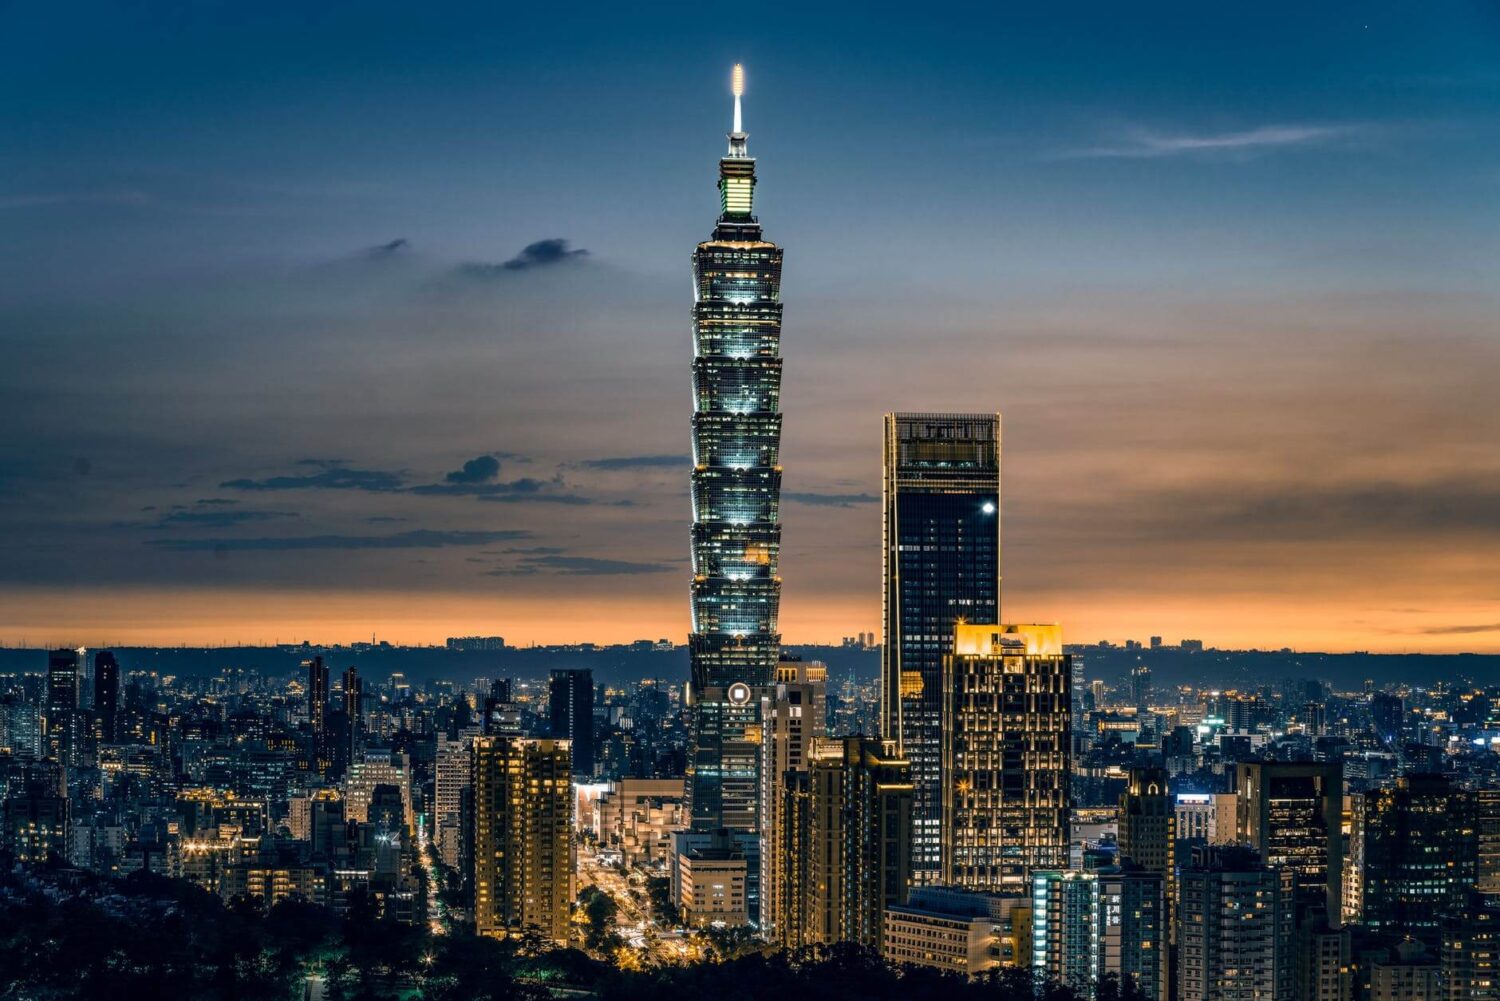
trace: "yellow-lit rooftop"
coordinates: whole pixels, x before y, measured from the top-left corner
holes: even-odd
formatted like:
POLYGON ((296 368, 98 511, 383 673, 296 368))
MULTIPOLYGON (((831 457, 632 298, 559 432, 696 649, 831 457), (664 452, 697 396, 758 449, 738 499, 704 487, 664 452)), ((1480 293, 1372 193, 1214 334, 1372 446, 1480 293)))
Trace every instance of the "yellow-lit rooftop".
POLYGON ((1058 656, 1063 653, 1062 630, 1060 624, 981 624, 960 622, 956 626, 954 651, 955 655, 988 656, 1023 653, 1027 655, 1058 656))

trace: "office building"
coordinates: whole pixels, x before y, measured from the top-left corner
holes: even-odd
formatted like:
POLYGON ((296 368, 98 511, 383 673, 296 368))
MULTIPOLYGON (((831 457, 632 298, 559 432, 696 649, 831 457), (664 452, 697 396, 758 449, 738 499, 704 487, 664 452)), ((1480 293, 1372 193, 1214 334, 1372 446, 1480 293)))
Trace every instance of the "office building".
POLYGON ((1240 762, 1236 767, 1238 839, 1258 852, 1267 865, 1287 867, 1295 876, 1298 908, 1321 912, 1335 928, 1341 921, 1343 886, 1343 809, 1342 766, 1338 763, 1312 762, 1240 762))
POLYGON ((1403 940, 1392 950, 1390 955, 1373 961, 1370 970, 1370 1001, 1446 1001, 1437 957, 1415 940, 1403 940))
POLYGON ((0 832, 0 845, 20 863, 43 863, 50 857, 66 859, 70 811, 65 768, 58 760, 24 760, 10 764, 6 781, 6 795, 0 812, 4 827, 0 832))
POLYGON ((1165 882, 1169 901, 1174 897, 1172 881, 1175 868, 1176 822, 1177 804, 1168 792, 1168 777, 1165 770, 1157 767, 1139 767, 1130 769, 1126 790, 1119 797, 1117 816, 1119 855, 1149 872, 1158 873, 1165 882))
POLYGON ((308 719, 311 732, 311 760, 313 770, 325 775, 331 771, 333 764, 333 752, 328 740, 327 715, 330 676, 329 669, 320 655, 304 662, 307 678, 308 719))
POLYGON ((1068 868, 1070 805, 1070 663, 1062 648, 1061 628, 1054 625, 994 625, 959 623, 953 651, 944 658, 941 766, 945 779, 941 810, 940 868, 943 883, 986 892, 1021 891, 1030 884, 1032 871, 1068 868))
POLYGON ((592 671, 588 669, 553 669, 550 674, 549 693, 549 704, 552 738, 569 740, 572 751, 572 766, 576 775, 591 776, 594 770, 594 688, 592 671))
POLYGON ((890 964, 921 966, 972 977, 1000 967, 1028 967, 1031 962, 1032 899, 1029 890, 1024 894, 985 894, 951 887, 929 886, 912 888, 905 903, 886 907, 881 954, 890 964))
POLYGON ((1145 665, 1139 665, 1131 670, 1131 688, 1132 706, 1138 710, 1145 710, 1149 705, 1151 690, 1151 669, 1145 665))
POLYGON ((1179 908, 1177 918, 1177 944, 1179 952, 1178 1001, 1293 1001, 1295 986, 1293 969, 1296 885, 1292 869, 1264 864, 1254 850, 1240 846, 1197 847, 1179 872, 1179 908))
POLYGON ((883 572, 885 639, 882 655, 881 726, 883 736, 897 741, 899 751, 911 764, 915 788, 912 876, 918 884, 938 882, 942 872, 944 658, 952 652, 955 627, 962 622, 998 622, 1000 617, 1000 488, 1001 426, 999 414, 887 413, 883 460, 883 572))
POLYGON ((474 827, 473 833, 475 922, 478 934, 501 937, 534 931, 554 943, 565 944, 568 937, 568 909, 573 897, 572 812, 572 773, 569 748, 566 740, 487 737, 478 738, 473 745, 471 780, 474 827))
POLYGON ((720 216, 710 239, 698 245, 693 257, 694 299, 692 534, 690 689, 694 742, 687 767, 692 824, 699 832, 729 827, 758 835, 759 691, 772 683, 779 654, 780 445, 782 418, 780 411, 781 248, 765 240, 753 207, 757 162, 749 156, 740 113, 743 74, 736 66, 734 126, 719 170, 720 216))
POLYGON ((348 760, 354 760, 363 746, 365 726, 363 691, 363 682, 356 667, 351 665, 344 672, 342 678, 342 688, 344 711, 346 717, 349 736, 348 760))
POLYGON ((749 863, 740 844, 727 828, 708 833, 706 841, 696 839, 691 847, 679 852, 675 861, 675 901, 683 923, 691 928, 712 926, 737 927, 749 924, 750 908, 748 888, 749 863))
POLYGON ((666 862, 670 851, 672 833, 686 823, 684 782, 681 777, 660 779, 627 777, 612 782, 596 803, 594 833, 600 844, 619 851, 624 865, 666 862))
POLYGON ((1435 950, 1439 941, 1441 915, 1462 905, 1475 886, 1478 849, 1474 794, 1437 775, 1416 774, 1399 779, 1395 787, 1362 793, 1364 805, 1352 835, 1358 843, 1363 881, 1360 921, 1373 931, 1413 936, 1435 950))
POLYGON ((80 687, 85 651, 64 648, 51 651, 48 658, 47 685, 43 717, 45 732, 45 747, 48 755, 70 766, 75 764, 80 742, 80 687))
POLYGON ((96 720, 96 733, 101 743, 112 744, 117 742, 119 734, 120 696, 120 675, 118 662, 112 651, 99 651, 94 654, 94 688, 93 709, 96 720))
POLYGON ((394 752, 387 750, 371 750, 363 753, 359 759, 351 763, 344 779, 347 818, 364 823, 371 822, 370 811, 377 785, 393 786, 399 793, 403 807, 403 821, 409 831, 414 825, 411 790, 411 765, 409 756, 403 752, 394 752))

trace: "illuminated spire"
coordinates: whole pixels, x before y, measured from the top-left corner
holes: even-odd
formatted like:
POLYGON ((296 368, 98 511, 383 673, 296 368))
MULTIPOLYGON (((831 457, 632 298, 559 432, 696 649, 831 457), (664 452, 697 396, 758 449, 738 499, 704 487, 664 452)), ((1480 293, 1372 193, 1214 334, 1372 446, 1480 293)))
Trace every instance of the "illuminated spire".
POLYGON ((736 63, 732 71, 732 89, 734 101, 733 134, 743 134, 741 100, 744 90, 744 72, 742 64, 736 63))

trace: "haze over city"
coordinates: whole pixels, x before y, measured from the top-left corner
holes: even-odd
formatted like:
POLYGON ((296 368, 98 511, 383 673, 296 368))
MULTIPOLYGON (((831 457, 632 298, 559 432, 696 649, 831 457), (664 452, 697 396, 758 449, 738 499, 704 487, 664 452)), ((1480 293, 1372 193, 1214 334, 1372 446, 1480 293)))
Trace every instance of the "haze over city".
POLYGON ((1220 646, 1445 651, 1500 649, 1500 424, 1495 266, 1500 263, 1500 90, 1493 5, 1261 5, 1251 14, 1182 3, 1155 17, 1101 2, 1059 11, 832 10, 592 6, 564 22, 537 8, 475 8, 458 14, 383 3, 349 7, 103 5, 9 10, 0 120, 7 142, 0 192, 0 353, 0 639, 8 643, 441 642, 444 636, 502 633, 514 644, 687 636, 690 312, 685 258, 715 211, 714 166, 726 127, 725 67, 747 65, 746 128, 761 165, 756 204, 787 249, 780 631, 789 643, 830 641, 880 625, 881 413, 929 409, 1004 413, 1004 619, 1062 621, 1071 640, 1192 636, 1220 646))

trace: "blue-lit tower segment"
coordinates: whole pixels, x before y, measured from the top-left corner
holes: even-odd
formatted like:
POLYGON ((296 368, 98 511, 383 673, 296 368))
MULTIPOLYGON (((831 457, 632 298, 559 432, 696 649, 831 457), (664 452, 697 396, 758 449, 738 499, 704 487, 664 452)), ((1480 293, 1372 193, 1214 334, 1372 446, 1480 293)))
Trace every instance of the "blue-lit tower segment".
POLYGON ((740 116, 741 74, 735 67, 735 125, 719 170, 720 214, 711 239, 698 245, 694 255, 694 388, 692 500, 691 681, 696 741, 688 771, 694 827, 755 828, 758 755, 752 747, 760 687, 772 683, 778 658, 780 438, 781 248, 764 240, 754 212, 755 160, 749 156, 740 116))

